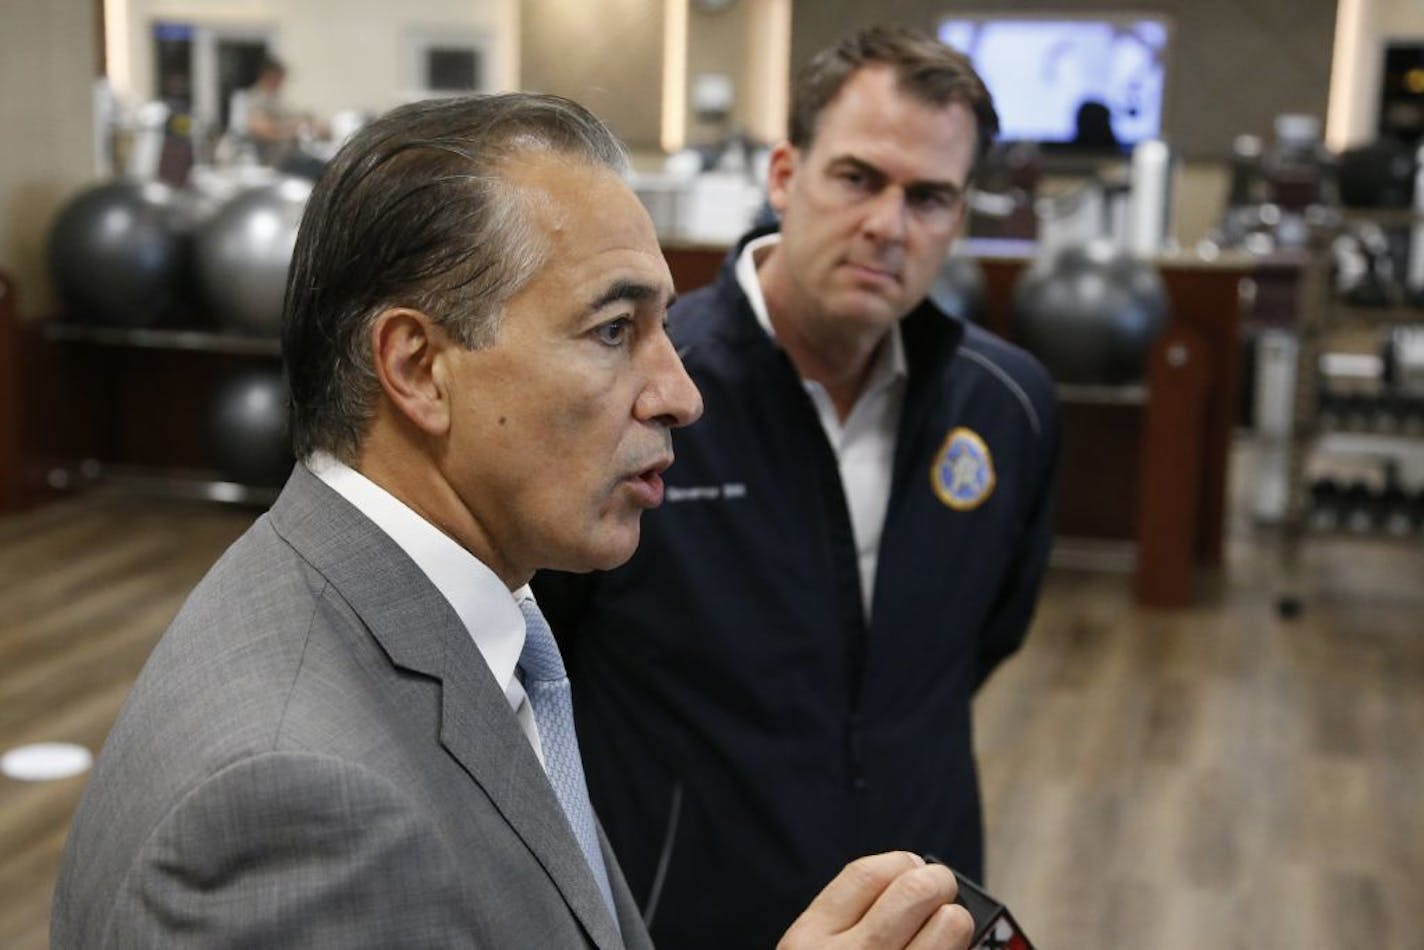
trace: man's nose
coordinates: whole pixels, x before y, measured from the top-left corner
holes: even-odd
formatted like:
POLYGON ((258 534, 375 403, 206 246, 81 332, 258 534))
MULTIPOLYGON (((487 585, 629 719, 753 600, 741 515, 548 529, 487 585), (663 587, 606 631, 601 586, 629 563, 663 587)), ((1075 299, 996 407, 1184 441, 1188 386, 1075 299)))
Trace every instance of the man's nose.
POLYGON ((700 392, 688 374, 670 339, 664 335, 654 346, 654 351, 650 356, 653 361, 649 381, 639 398, 636 408, 638 418, 647 421, 657 421, 671 428, 686 426, 696 421, 702 414, 703 404, 700 392))
POLYGON ((904 239, 907 228, 908 205, 903 189, 896 187, 886 187, 872 199, 864 224, 864 230, 868 237, 881 241, 897 242, 904 239))

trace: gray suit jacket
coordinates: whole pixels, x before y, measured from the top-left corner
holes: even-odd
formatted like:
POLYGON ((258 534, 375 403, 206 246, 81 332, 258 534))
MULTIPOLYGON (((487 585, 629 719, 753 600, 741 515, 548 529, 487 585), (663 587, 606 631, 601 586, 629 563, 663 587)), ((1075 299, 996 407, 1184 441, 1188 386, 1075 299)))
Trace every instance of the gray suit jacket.
POLYGON ((616 863, 604 842, 622 933, 621 943, 544 772, 485 662, 451 607, 392 539, 299 464, 273 508, 230 548, 195 589, 146 664, 105 746, 71 827, 54 899, 51 942, 57 947, 225 946, 649 947, 649 939, 616 863))

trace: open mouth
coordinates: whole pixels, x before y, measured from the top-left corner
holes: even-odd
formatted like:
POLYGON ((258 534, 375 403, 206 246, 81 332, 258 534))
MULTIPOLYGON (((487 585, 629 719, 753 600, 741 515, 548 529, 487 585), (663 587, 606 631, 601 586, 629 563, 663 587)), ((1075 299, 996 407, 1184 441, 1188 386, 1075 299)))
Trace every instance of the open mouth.
POLYGON ((636 501, 643 507, 652 508, 658 507, 662 503, 664 495, 664 484, 661 475, 670 464, 670 460, 660 462, 625 479, 625 481, 633 487, 636 501))

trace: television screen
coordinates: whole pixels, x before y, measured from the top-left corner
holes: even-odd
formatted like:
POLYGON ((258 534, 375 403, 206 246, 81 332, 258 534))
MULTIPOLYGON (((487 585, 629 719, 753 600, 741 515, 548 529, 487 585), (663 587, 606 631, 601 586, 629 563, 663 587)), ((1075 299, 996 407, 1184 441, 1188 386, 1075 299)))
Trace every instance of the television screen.
POLYGON ((950 17, 941 23, 940 39, 967 54, 992 92, 1001 119, 1001 139, 1072 145, 1090 149, 1125 147, 1160 135, 1168 33, 1167 21, 1160 17, 1128 15, 1093 17, 1064 16, 1026 17, 987 14, 950 17))

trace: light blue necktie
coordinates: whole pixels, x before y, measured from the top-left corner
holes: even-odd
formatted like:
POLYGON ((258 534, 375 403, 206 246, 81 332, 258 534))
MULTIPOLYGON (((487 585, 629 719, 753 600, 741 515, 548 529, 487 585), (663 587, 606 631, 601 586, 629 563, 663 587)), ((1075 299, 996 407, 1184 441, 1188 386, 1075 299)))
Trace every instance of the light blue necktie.
POLYGON ((572 713, 571 686, 555 639, 537 604, 529 597, 518 601, 526 623, 525 641, 518 663, 521 679, 537 725, 546 773, 617 927, 617 918, 606 867, 599 844, 594 817, 587 790, 572 713))

